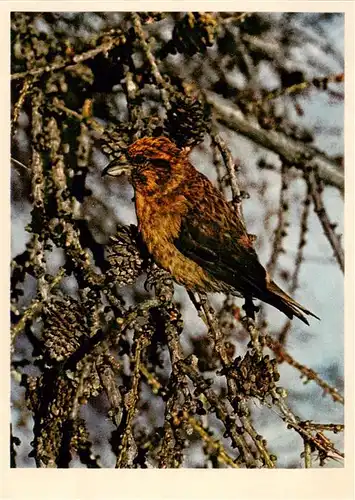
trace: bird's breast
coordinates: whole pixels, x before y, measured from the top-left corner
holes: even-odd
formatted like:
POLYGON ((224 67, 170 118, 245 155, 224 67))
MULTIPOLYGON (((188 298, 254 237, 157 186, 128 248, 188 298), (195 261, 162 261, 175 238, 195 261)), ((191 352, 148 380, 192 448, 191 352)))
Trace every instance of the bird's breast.
POLYGON ((215 285, 214 280, 197 264, 192 260, 184 256, 175 246, 174 241, 178 236, 180 231, 182 219, 186 214, 188 210, 187 200, 181 195, 161 197, 157 196, 148 196, 136 191, 135 198, 136 213, 138 221, 138 228, 147 247, 149 252, 159 266, 170 272, 174 280, 192 290, 214 291, 215 285))
POLYGON ((186 213, 188 209, 185 198, 181 195, 169 196, 161 196, 154 194, 150 196, 145 193, 136 192, 135 199, 136 212, 139 229, 151 247, 156 243, 168 240, 174 240, 179 234, 182 218, 186 213))

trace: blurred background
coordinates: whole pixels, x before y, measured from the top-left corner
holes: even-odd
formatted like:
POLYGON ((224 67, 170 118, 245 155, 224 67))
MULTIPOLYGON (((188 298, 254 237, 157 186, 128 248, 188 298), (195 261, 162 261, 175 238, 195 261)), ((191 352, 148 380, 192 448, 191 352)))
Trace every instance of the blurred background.
MULTIPOLYGON (((23 13, 12 13, 12 301, 11 305, 13 342, 11 466, 106 467, 219 467, 240 466, 295 468, 309 466, 308 453, 313 467, 340 467, 343 447, 343 297, 343 200, 344 20, 340 13, 23 13), (183 359, 195 354, 198 374, 211 381, 213 391, 232 420, 223 420, 204 393, 198 396, 197 382, 178 371, 174 382, 171 362, 175 350, 153 320, 137 320, 109 345, 112 360, 101 352, 93 361, 86 355, 68 372, 66 360, 99 331, 114 337, 114 317, 123 317, 156 293, 145 286, 147 275, 137 255, 134 228, 122 233, 122 226, 136 225, 132 188, 126 179, 101 179, 101 171, 125 144, 145 135, 167 135, 182 147, 191 147, 190 161, 232 200, 236 193, 232 180, 236 178, 243 197, 242 208, 248 231, 256 236, 255 247, 262 262, 280 286, 322 319, 311 319, 309 328, 297 319, 290 323, 274 308, 262 304, 256 321, 258 329, 277 343, 266 345, 263 352, 276 360, 280 378, 276 385, 287 389, 287 405, 314 439, 307 440, 301 433, 287 427, 288 420, 271 397, 266 404, 253 394, 244 394, 251 432, 231 399, 220 361, 211 348, 211 336, 184 288, 175 284, 173 303, 182 320, 177 329, 183 359), (248 462, 227 430, 235 420, 252 457, 248 462), (141 328, 149 330, 148 345, 139 344, 141 328), (255 435, 267 440, 260 450, 255 435), (132 411, 127 401, 128 395, 135 400, 132 411), (102 374, 109 365, 110 382, 102 374), (108 292, 108 281, 118 284, 108 292), (87 373, 97 373, 95 384, 87 373), (123 442, 127 454, 117 451, 123 442), (169 389, 162 395, 157 384, 169 389), (186 411, 194 421, 181 416, 186 411), (174 445, 181 453, 173 456, 174 445), (143 352, 137 362, 137 349, 143 352)), ((245 359, 250 339, 241 321, 243 300, 218 294, 209 297, 215 320, 233 359, 245 359)))

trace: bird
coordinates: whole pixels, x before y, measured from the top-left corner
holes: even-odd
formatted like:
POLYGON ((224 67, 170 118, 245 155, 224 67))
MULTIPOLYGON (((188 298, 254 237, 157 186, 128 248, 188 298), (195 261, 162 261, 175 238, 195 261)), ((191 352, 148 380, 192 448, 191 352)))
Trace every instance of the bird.
POLYGON ((120 156, 107 165, 101 175, 114 177, 126 173, 134 189, 134 199, 139 233, 149 253, 157 265, 169 272, 176 283, 184 286, 189 291, 203 294, 221 292, 244 298, 246 306, 251 304, 256 299, 275 307, 291 319, 295 316, 308 325, 308 316, 318 317, 293 299, 276 284, 260 262, 254 246, 254 238, 248 232, 240 215, 225 198, 221 191, 214 186, 209 179, 193 166, 188 157, 191 148, 180 148, 166 136, 142 137, 121 151, 120 156))

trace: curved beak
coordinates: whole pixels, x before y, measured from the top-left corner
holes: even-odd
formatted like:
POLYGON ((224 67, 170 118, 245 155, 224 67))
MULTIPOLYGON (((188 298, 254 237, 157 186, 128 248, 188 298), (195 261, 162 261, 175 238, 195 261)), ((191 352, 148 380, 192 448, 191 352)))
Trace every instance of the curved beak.
POLYGON ((104 169, 101 174, 102 177, 106 175, 115 176, 119 176, 123 174, 130 174, 133 168, 133 167, 128 161, 128 160, 124 154, 123 154, 118 158, 117 158, 108 164, 104 169))

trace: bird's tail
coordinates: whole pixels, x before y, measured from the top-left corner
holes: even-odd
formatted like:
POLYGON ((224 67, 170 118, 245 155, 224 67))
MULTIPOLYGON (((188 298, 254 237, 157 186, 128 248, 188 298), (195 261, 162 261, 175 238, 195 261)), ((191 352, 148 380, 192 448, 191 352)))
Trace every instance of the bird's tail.
POLYGON ((283 312, 287 317, 291 319, 295 316, 301 320, 308 325, 310 325, 305 315, 309 315, 319 319, 321 319, 298 303, 288 295, 279 287, 272 281, 267 282, 267 289, 269 293, 267 295, 263 300, 283 312))

